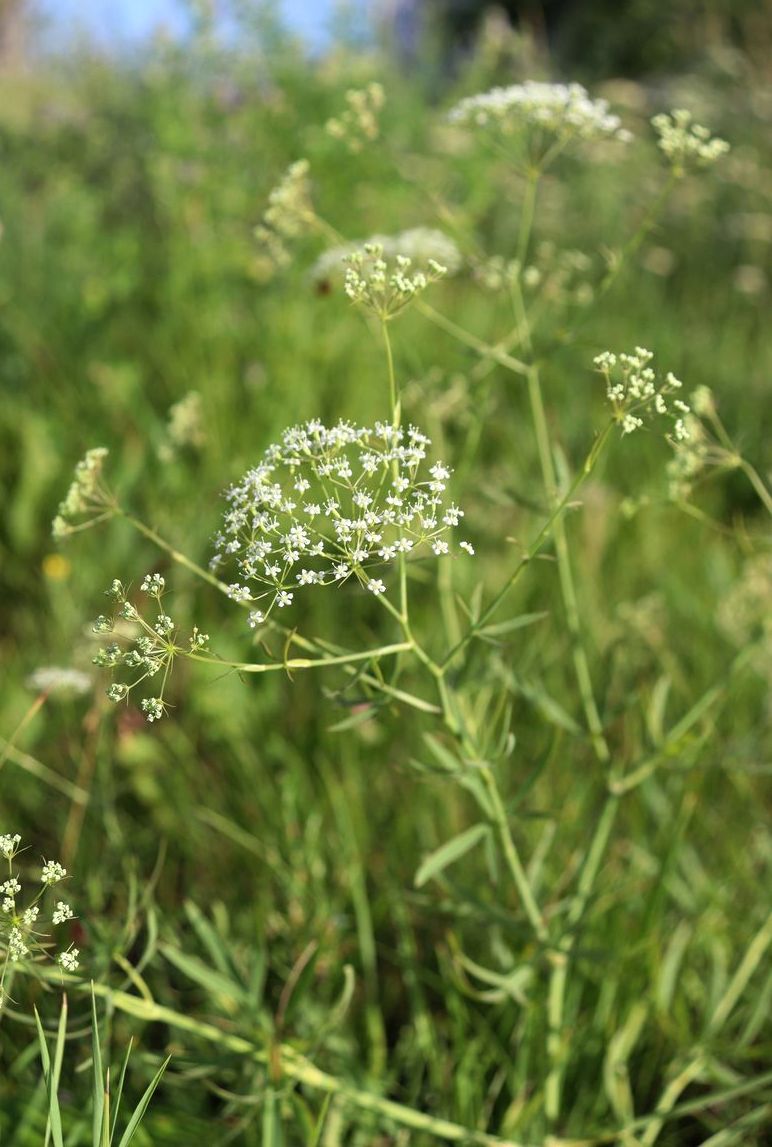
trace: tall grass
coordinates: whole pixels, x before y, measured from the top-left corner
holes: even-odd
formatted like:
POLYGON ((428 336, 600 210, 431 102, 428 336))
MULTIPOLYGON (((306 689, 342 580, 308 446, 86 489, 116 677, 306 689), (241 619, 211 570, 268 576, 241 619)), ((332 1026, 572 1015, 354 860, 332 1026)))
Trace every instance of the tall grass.
MULTIPOLYGON (((168 49, 134 70, 93 61, 14 83, 0 122, 0 317, 3 633, 1 826, 67 866, 79 919, 72 927, 85 974, 66 983, 71 1013, 57 1094, 66 1143, 92 1142, 89 978, 108 1013, 102 1056, 120 1060, 132 1036, 137 1046, 124 1086, 133 1110, 168 1054, 172 1057, 135 1142, 302 1143, 480 1143, 763 1144, 770 1124, 769 670, 768 519, 742 458, 766 489, 770 352, 764 324, 769 220, 764 95, 729 78, 680 82, 711 127, 733 143, 722 167, 677 183, 651 212, 668 179, 646 122, 663 104, 641 88, 616 90, 639 141, 627 154, 568 154, 544 175, 525 241, 522 182, 507 157, 450 132, 442 112, 385 62, 342 55, 310 67, 289 49, 224 57, 203 40, 189 58, 168 49), (365 593, 329 590, 298 597, 289 624, 311 648, 264 631, 254 645, 239 609, 197 577, 224 509, 220 496, 288 426, 312 417, 368 423, 392 413, 380 330, 308 272, 333 231, 353 240, 422 225, 443 227, 472 263, 524 253, 542 268, 541 299, 484 289, 470 271, 432 286, 389 330, 403 419, 425 427, 448 462, 475 559, 408 564, 409 629, 365 593), (149 727, 136 709, 110 706, 101 676, 87 698, 32 693, 24 681, 41 664, 93 669, 90 625, 114 576, 136 587, 152 569, 166 577, 177 622, 208 632, 222 661, 254 663, 414 643, 428 659, 380 669, 241 673, 177 659, 164 720, 149 727), (668 445, 654 432, 598 438, 609 419, 593 355, 642 343, 691 387, 710 385, 733 448, 685 505, 667 498, 668 445), (320 229, 300 237, 288 267, 269 277, 252 233, 282 172, 301 155, 309 158, 320 229), (144 531, 123 515, 57 549, 47 531, 77 459, 96 445, 109 446, 111 490, 144 531), (374 77, 388 93, 377 143, 352 154, 323 130, 349 88, 374 77), (170 407, 197 393, 201 433, 181 442, 170 431, 170 407), (596 300, 585 306, 554 261, 575 248, 596 300), (501 613, 483 614, 526 556, 501 613)), ((33 1007, 56 1029, 62 975, 16 976, 0 1025, 0 1133, 14 1147, 43 1142, 52 1102, 38 1071, 33 1007)), ((479 60, 458 95, 494 82, 479 60)))

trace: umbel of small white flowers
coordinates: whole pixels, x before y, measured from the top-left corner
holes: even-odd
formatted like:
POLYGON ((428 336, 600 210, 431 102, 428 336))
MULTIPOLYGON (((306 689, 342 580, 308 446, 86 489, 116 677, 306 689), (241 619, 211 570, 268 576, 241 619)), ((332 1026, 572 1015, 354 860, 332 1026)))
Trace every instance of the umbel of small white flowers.
POLYGON ((116 703, 127 700, 131 691, 143 682, 160 676, 161 684, 159 695, 141 699, 140 707, 151 724, 165 714, 164 687, 176 656, 193 654, 207 648, 209 637, 194 627, 185 645, 178 644, 179 636, 175 623, 163 607, 162 600, 165 589, 165 580, 159 573, 146 575, 141 584, 141 592, 154 602, 157 612, 155 618, 146 619, 136 605, 129 600, 127 589, 119 579, 114 579, 105 594, 118 605, 116 616, 99 615, 93 626, 93 632, 100 634, 112 634, 117 640, 99 649, 93 660, 97 666, 114 670, 129 670, 132 678, 129 682, 111 682, 106 691, 108 699, 116 703))
POLYGON ((573 139, 589 140, 608 139, 629 143, 632 134, 622 127, 620 118, 609 110, 608 101, 601 99, 592 99, 583 85, 527 81, 521 84, 495 88, 463 99, 450 110, 449 117, 451 122, 466 126, 494 129, 508 135, 527 130, 543 138, 545 151, 555 142, 565 143, 573 139))
MULTIPOLYGON (((221 532, 216 536, 213 569, 233 561, 237 578, 229 588, 233 600, 254 605, 248 619, 253 628, 263 623, 274 608, 282 609, 292 604, 296 591, 311 586, 340 585, 352 577, 376 597, 386 592, 384 581, 372 572, 397 561, 401 555, 425 552, 442 555, 450 552, 449 534, 463 516, 463 510, 446 500, 446 483, 452 471, 441 462, 425 466, 430 439, 413 426, 406 429, 378 422, 372 427, 358 427, 342 420, 330 428, 315 420, 286 430, 280 443, 268 447, 261 462, 225 493, 229 504, 221 532)), ((460 548, 473 554, 471 544, 461 541, 460 548)))
POLYGON ((677 175, 682 175, 691 167, 704 167, 710 165, 731 149, 728 142, 717 137, 712 137, 708 128, 694 122, 691 113, 684 109, 677 109, 668 114, 660 114, 654 117, 651 122, 658 136, 658 145, 677 175))
POLYGON ((384 249, 381 243, 366 243, 363 248, 343 257, 346 265, 344 290, 351 301, 370 311, 383 321, 393 318, 430 285, 447 274, 448 268, 429 257, 426 262, 426 271, 413 269, 413 261, 408 255, 396 254, 392 262, 384 257, 384 249))
POLYGON ((665 437, 676 443, 685 442, 689 436, 686 418, 690 413, 690 407, 677 396, 683 385, 670 371, 662 380, 652 367, 653 353, 645 348, 637 346, 633 352, 616 354, 606 350, 594 358, 594 365, 606 380, 606 396, 611 405, 615 420, 620 424, 623 436, 632 433, 648 422, 661 419, 666 420, 669 430, 665 437))
POLYGON ((346 107, 343 112, 327 121, 324 129, 331 137, 345 142, 350 152, 355 153, 362 151, 365 145, 377 139, 379 134, 379 114, 385 104, 385 93, 381 83, 373 82, 361 89, 350 89, 345 94, 346 107))
POLYGON ((413 271, 429 275, 431 261, 443 267, 446 275, 454 275, 462 268, 463 258, 456 243, 442 231, 433 228, 417 227, 392 235, 373 235, 368 239, 334 247, 322 253, 311 269, 310 275, 315 284, 331 279, 343 279, 345 275, 345 265, 352 255, 361 254, 363 266, 359 268, 361 273, 370 273, 375 256, 366 251, 380 250, 379 258, 387 263, 395 263, 398 256, 409 258, 412 262, 413 271))
POLYGON ((287 265, 291 261, 287 244, 312 229, 316 218, 311 195, 310 166, 307 160, 301 158, 290 166, 278 184, 269 194, 268 205, 261 222, 255 229, 254 233, 266 262, 266 270, 287 265))
MULTIPOLYGON (((36 889, 25 905, 21 903, 23 888, 15 862, 21 846, 20 833, 2 833, 0 837, 0 862, 7 862, 8 877, 0 884, 0 1008, 4 1000, 3 984, 9 966, 42 957, 49 947, 48 932, 42 931, 48 915, 41 912, 42 902, 49 890, 66 878, 66 869, 57 861, 43 861, 36 889)), ((72 908, 64 900, 57 900, 50 912, 50 924, 56 928, 75 918, 72 908)), ((57 955, 57 962, 63 970, 70 972, 77 970, 79 950, 70 946, 57 955)))

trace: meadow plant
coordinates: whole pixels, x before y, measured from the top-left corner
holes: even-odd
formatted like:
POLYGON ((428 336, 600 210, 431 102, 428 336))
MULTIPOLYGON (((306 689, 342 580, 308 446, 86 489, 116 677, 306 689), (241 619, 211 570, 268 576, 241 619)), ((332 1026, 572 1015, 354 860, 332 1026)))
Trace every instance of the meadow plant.
MULTIPOLYGON (((67 876, 67 871, 58 861, 44 860, 35 876, 32 893, 26 892, 27 876, 20 871, 21 836, 17 833, 1 833, 0 838, 0 863, 5 869, 5 877, 0 883, 0 1012, 7 999, 6 982, 16 970, 30 971, 46 959, 53 944, 48 927, 57 929, 75 918, 73 910, 66 900, 54 899, 53 891, 67 876)), ((70 943, 56 954, 55 961, 64 972, 73 973, 79 968, 79 950, 70 943)))
MULTIPOLYGON (((567 519, 619 429, 622 450, 634 450, 643 430, 660 430, 673 452, 673 478, 683 498, 703 466, 733 457, 768 510, 772 505, 763 479, 733 448, 709 392, 699 386, 689 404, 673 372, 657 373, 651 350, 584 352, 574 360, 575 376, 588 378, 587 405, 597 409, 590 384, 592 365, 604 380, 607 407, 577 464, 566 459, 543 397, 554 348, 541 338, 537 309, 551 299, 531 247, 542 175, 568 147, 590 141, 634 142, 618 117, 578 85, 525 83, 463 99, 449 114, 457 129, 525 137, 528 163, 524 171, 511 159, 521 192, 518 227, 508 251, 474 252, 475 278, 503 294, 512 310, 507 328, 483 337, 427 302, 424 294, 462 265, 455 242, 428 228, 357 245, 341 240, 317 262, 313 277, 332 280, 339 297, 362 311, 384 351, 382 418, 368 425, 316 419, 289 427, 224 495, 226 505, 209 569, 198 565, 122 506, 102 479, 105 450, 89 451, 53 525, 58 538, 115 515, 241 610, 265 656, 253 662, 224 660, 197 627, 184 640, 165 603, 165 577, 148 573, 136 594, 117 578, 108 590, 116 613, 98 618, 94 630, 112 636, 94 662, 129 678, 109 685, 108 698, 123 702, 140 683, 154 690, 140 705, 151 724, 167 711, 167 689, 174 660, 187 659, 248 674, 325 669, 357 684, 366 706, 375 701, 417 712, 423 725, 412 763, 423 776, 439 776, 470 799, 475 818, 423 858, 415 885, 439 887, 446 912, 456 911, 452 866, 483 854, 496 896, 488 963, 455 949, 452 963, 470 995, 494 1007, 516 1002, 533 1037, 529 1077, 507 1117, 509 1130, 558 1145, 568 1127, 585 1141, 651 1146, 689 1083, 711 1078, 702 1047, 669 1066, 669 1082, 638 1116, 626 1064, 649 1016, 631 1012, 603 1052, 603 1094, 613 1129, 591 1138, 577 1123, 567 1078, 585 1054, 576 1009, 591 972, 580 948, 581 929, 596 899, 623 797, 636 791, 682 750, 725 690, 714 685, 668 727, 660 709, 655 752, 628 759, 611 702, 601 694, 585 630, 567 519), (471 596, 460 589, 476 577, 465 515, 451 494, 454 457, 434 458, 428 432, 402 419, 403 391, 391 344, 391 321, 410 309, 478 358, 476 378, 498 371, 521 386, 528 404, 542 488, 533 499, 538 517, 528 536, 517 538, 504 575, 480 583, 471 596), (567 861, 555 889, 541 876, 547 844, 526 855, 527 833, 513 811, 506 772, 517 745, 512 707, 523 695, 573 738, 596 787, 592 828, 567 861), (502 649, 510 635, 538 620, 505 609, 538 556, 549 556, 558 576, 566 663, 572 674, 577 713, 566 713, 550 696, 519 683, 502 649), (349 612, 380 618, 385 639, 363 647, 304 634, 301 601, 312 586, 315 593, 352 593, 349 612), (415 603, 424 582, 436 586, 437 615, 428 620, 415 603), (271 653, 274 636, 283 642, 283 653, 271 653), (332 274, 343 263, 342 283, 332 274)), ((272 1048, 273 1061, 295 1081, 345 1096, 346 1102, 413 1131, 444 1139, 489 1145, 502 1140, 368 1091, 342 1085, 291 1050, 272 1048)), ((302 234, 335 235, 311 204, 308 163, 299 160, 272 193, 257 239, 278 266, 290 262, 289 243, 302 234)), ((674 174, 715 161, 728 147, 678 112, 653 120, 661 148, 674 174)), ((375 137, 382 93, 372 87, 347 96, 348 111, 327 129, 350 143, 375 137)), ((725 1023, 772 939, 767 921, 705 1022, 713 1034, 725 1023)), ((580 300, 589 307, 605 296, 654 220, 649 215, 616 258, 612 274, 580 300)), ((551 297, 556 306, 569 292, 565 269, 585 275, 589 263, 573 252, 551 297)), ((472 452, 489 429, 479 417, 456 450, 472 452)), ((479 918, 480 904, 458 892, 458 918, 479 918)), ((582 320, 568 310, 562 342, 569 345, 582 320)))

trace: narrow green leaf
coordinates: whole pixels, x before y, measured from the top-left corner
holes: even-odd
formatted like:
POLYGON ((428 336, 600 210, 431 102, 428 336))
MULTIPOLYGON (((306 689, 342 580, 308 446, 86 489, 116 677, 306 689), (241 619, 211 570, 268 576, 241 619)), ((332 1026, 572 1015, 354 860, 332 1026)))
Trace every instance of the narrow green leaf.
POLYGON ((129 1041, 123 1061, 113 1104, 112 1126, 110 1128, 108 1142, 112 1144, 117 1128, 117 1120, 126 1076, 130 1057, 133 1045, 133 1037, 129 1041))
POLYGON ((145 1115, 151 1099, 166 1069, 171 1057, 169 1056, 164 1060, 142 1096, 129 1122, 119 1143, 118 1147, 128 1147, 145 1115))
POLYGON ((415 886, 419 888, 435 877, 450 865, 465 855, 485 837, 490 834, 490 827, 485 824, 476 824, 448 841, 424 859, 417 872, 414 879, 415 886))
POLYGON ((98 1017, 96 1007, 96 1001, 92 981, 91 990, 92 1041, 92 1074, 93 1078, 92 1091, 92 1141, 95 1147, 99 1147, 102 1136, 103 1113, 104 1107, 104 1083, 103 1064, 101 1052, 98 1017))
POLYGON ((484 626, 477 632, 476 636, 494 638, 502 637, 509 633, 529 626, 550 616, 548 611, 537 611, 519 615, 504 621, 484 626))
POLYGON ((54 1147, 64 1147, 60 1110, 58 1100, 57 1088, 60 1069, 63 1043, 63 1034, 66 1027, 67 1010, 66 997, 63 997, 55 1048, 53 1065, 50 1055, 44 1031, 36 1007, 34 1012, 45 1082, 49 1101, 48 1118, 44 1143, 48 1145, 49 1137, 53 1139, 54 1147))
POLYGON ((262 1147, 282 1147, 283 1141, 280 1106, 281 1100, 275 1091, 269 1087, 266 1092, 264 1104, 262 1130, 262 1147))
POLYGON ((182 952, 168 944, 160 944, 159 949, 160 954, 180 971, 202 987, 212 996, 218 996, 234 1005, 241 1006, 245 1005, 247 1000, 243 987, 233 979, 223 975, 199 959, 182 952))

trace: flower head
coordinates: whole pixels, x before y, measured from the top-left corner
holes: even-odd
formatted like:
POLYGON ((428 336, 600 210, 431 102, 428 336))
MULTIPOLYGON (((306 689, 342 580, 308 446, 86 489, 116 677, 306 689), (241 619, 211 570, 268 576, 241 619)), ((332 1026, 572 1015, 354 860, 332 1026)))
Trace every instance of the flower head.
POLYGON ((467 126, 493 127, 506 134, 526 129, 541 136, 564 142, 573 139, 612 139, 627 143, 632 137, 621 125, 619 117, 611 113, 607 101, 591 98, 585 88, 578 83, 562 84, 527 81, 525 83, 501 87, 463 99, 448 113, 451 122, 467 126))
POLYGON ((82 529, 89 525, 111 505, 111 497, 102 479, 104 461, 108 454, 106 447, 91 448, 76 466, 74 478, 52 524, 52 533, 55 538, 60 539, 71 533, 76 529, 82 529))
POLYGON ((685 416, 691 412, 689 406, 678 397, 683 384, 669 371, 662 380, 651 365, 654 355, 648 349, 638 346, 632 352, 615 354, 606 350, 594 358, 594 365, 606 380, 606 396, 612 407, 614 418, 620 424, 623 435, 628 435, 643 427, 645 422, 658 418, 667 418, 670 428, 669 440, 678 442, 687 441, 689 433, 685 416))
POLYGON ((385 258, 383 244, 367 242, 361 250, 352 252, 343 259, 346 266, 344 285, 345 292, 351 301, 369 310, 383 320, 390 318, 401 312, 416 296, 422 293, 433 282, 445 276, 449 268, 430 257, 426 262, 426 271, 414 268, 412 258, 402 253, 394 255, 393 260, 385 258))
POLYGON ((651 122, 658 136, 658 145, 669 163, 677 174, 682 174, 690 167, 702 167, 710 165, 730 150, 730 146, 725 140, 711 136, 709 129, 693 121, 691 112, 684 109, 678 109, 669 114, 662 113, 654 117, 651 122))
POLYGON ((266 449, 263 460, 225 494, 229 504, 221 532, 216 536, 215 566, 235 561, 240 585, 248 589, 250 605, 259 602, 260 609, 250 609, 249 622, 253 627, 264 622, 274 607, 285 608, 292 604, 295 592, 356 577, 376 597, 385 591, 385 583, 370 572, 410 552, 445 552, 436 545, 462 517, 462 510, 445 500, 445 485, 452 471, 439 462, 424 470, 430 439, 415 427, 401 428, 382 423, 362 428, 342 421, 328 428, 315 420, 284 431, 281 442, 266 449))
POLYGON ((362 89, 350 89, 345 94, 346 107, 339 115, 328 120, 325 126, 326 133, 334 138, 345 142, 350 152, 355 153, 362 151, 365 145, 377 139, 379 134, 379 114, 385 102, 385 94, 382 85, 376 82, 372 82, 362 89))

